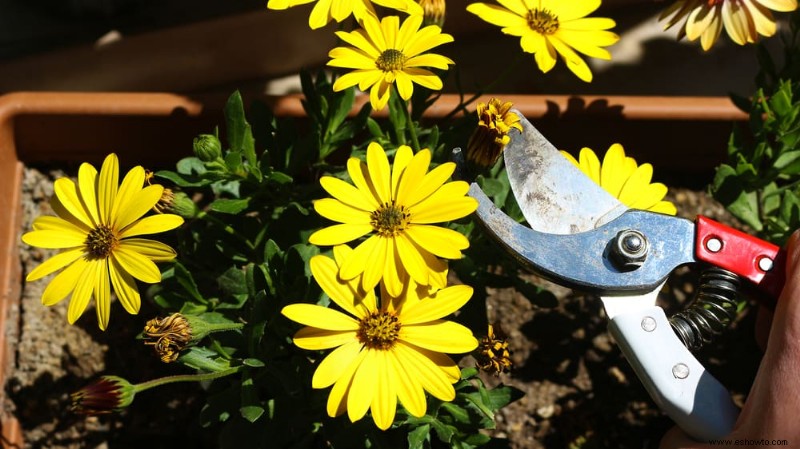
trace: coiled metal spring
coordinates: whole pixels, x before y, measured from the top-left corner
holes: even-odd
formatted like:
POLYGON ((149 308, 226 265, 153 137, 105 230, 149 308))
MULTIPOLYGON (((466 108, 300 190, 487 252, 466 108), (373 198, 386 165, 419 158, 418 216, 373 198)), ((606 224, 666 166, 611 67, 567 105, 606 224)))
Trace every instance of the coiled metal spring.
POLYGON ((691 351, 695 351, 699 349, 725 330, 735 318, 737 314, 738 289, 740 285, 740 279, 735 273, 716 267, 705 269, 700 278, 697 293, 688 307, 684 310, 672 316, 669 321, 675 332, 687 348, 691 351))

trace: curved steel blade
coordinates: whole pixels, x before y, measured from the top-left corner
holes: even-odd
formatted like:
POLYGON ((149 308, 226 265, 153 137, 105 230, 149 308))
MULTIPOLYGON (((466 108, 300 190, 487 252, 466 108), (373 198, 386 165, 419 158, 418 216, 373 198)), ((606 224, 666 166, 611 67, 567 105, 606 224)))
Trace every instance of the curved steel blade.
POLYGON ((505 164, 509 180, 515 197, 530 227, 536 231, 554 234, 573 234, 593 229, 612 220, 625 212, 628 208, 586 176, 557 150, 518 110, 513 110, 519 117, 524 132, 511 131, 511 139, 504 152, 505 164))

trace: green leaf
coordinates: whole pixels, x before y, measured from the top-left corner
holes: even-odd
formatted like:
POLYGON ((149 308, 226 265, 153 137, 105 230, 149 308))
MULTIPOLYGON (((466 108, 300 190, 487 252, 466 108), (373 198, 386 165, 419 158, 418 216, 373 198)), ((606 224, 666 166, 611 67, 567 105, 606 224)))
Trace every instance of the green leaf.
POLYGON ((268 179, 273 182, 280 184, 288 184, 293 182, 293 178, 286 174, 279 171, 273 171, 268 175, 268 179))
POLYGON ((257 368, 264 367, 265 365, 266 364, 262 361, 258 359, 252 358, 247 358, 242 361, 243 364, 247 366, 257 368))
POLYGON ((264 414, 265 410, 260 401, 254 381, 252 373, 247 369, 242 375, 241 392, 241 401, 242 405, 240 409, 241 416, 251 423, 253 423, 259 419, 264 414))
POLYGON ((231 150, 226 154, 224 158, 226 167, 229 171, 233 173, 237 173, 241 169, 242 163, 242 155, 239 151, 231 150))
POLYGON ((241 269, 235 266, 230 268, 217 278, 217 283, 222 292, 229 295, 244 294, 248 293, 246 282, 245 272, 241 269))
POLYGON ((184 174, 163 170, 155 173, 156 176, 170 181, 177 186, 185 188, 190 187, 201 187, 206 186, 212 183, 213 179, 204 178, 191 174, 184 174))
POLYGON ((468 412, 456 404, 449 402, 444 402, 441 407, 442 409, 446 411, 458 422, 467 424, 470 423, 470 418, 468 412))
POLYGON ((229 214, 237 214, 248 208, 250 198, 234 199, 215 199, 209 206, 210 210, 217 212, 229 214))
POLYGON ((230 368, 230 362, 220 357, 218 353, 207 348, 198 346, 195 346, 190 348, 179 357, 178 361, 187 366, 196 369, 211 372, 217 372, 226 370, 230 368))
POLYGON ((176 280, 193 299, 205 304, 207 302, 199 291, 191 273, 179 262, 174 262, 174 276, 176 280))
POLYGON ((424 449, 424 442, 429 442, 430 438, 430 424, 424 424, 417 427, 408 433, 407 442, 408 440, 408 449, 424 449))

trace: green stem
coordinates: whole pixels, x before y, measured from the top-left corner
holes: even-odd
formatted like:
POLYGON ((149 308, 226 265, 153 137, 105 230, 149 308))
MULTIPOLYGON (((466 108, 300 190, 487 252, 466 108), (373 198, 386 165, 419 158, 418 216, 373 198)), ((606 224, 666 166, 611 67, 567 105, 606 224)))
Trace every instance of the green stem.
POLYGON ((409 132, 414 153, 420 150, 420 146, 417 134, 417 130, 412 120, 411 114, 408 102, 400 97, 399 90, 395 83, 395 92, 398 96, 400 98, 404 115, 407 124, 407 128, 409 132))
POLYGON ((134 392, 137 393, 159 386, 179 382, 198 382, 216 379, 240 372, 243 366, 237 366, 225 370, 209 373, 190 374, 169 376, 148 381, 134 385, 134 392))

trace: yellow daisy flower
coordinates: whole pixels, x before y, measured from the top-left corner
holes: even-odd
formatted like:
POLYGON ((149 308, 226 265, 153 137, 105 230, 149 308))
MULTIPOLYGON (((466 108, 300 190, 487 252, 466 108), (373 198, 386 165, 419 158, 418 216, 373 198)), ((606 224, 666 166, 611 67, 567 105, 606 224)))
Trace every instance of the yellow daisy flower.
POLYGON ((471 297, 473 288, 463 285, 452 286, 439 291, 433 296, 417 296, 418 289, 409 288, 401 299, 382 295, 380 303, 371 289, 365 293, 354 285, 339 279, 337 263, 352 257, 347 248, 340 248, 336 252, 337 262, 325 256, 314 256, 310 262, 312 274, 323 290, 345 313, 330 308, 309 304, 293 304, 283 308, 282 314, 290 319, 306 326, 295 334, 293 341, 298 347, 309 350, 335 349, 322 360, 312 377, 312 387, 320 389, 332 386, 327 403, 327 412, 330 417, 340 416, 346 411, 351 422, 359 421, 370 409, 375 423, 382 430, 388 429, 394 421, 398 399, 411 415, 422 418, 426 412, 425 391, 442 401, 452 401, 455 396, 453 385, 460 377, 459 367, 446 353, 465 353, 475 349, 479 343, 464 325, 441 319, 461 308, 471 297))
POLYGON ((84 313, 90 299, 94 295, 99 328, 105 330, 108 324, 110 311, 110 290, 112 286, 124 309, 133 315, 139 312, 140 297, 135 280, 150 283, 160 282, 161 274, 155 263, 172 260, 176 254, 172 248, 162 243, 137 237, 144 234, 152 234, 174 229, 183 223, 183 218, 172 214, 163 214, 141 218, 160 200, 164 189, 159 185, 145 186, 145 170, 138 165, 128 172, 120 185, 118 160, 116 154, 110 154, 105 160, 99 173, 92 165, 85 163, 80 166, 77 185, 70 179, 62 178, 55 181, 52 205, 57 216, 42 216, 35 219, 32 231, 22 235, 22 241, 31 246, 62 250, 59 254, 43 262, 27 275, 26 281, 34 281, 66 267, 62 272, 55 276, 43 292, 42 303, 48 307, 71 295, 68 311, 68 320, 71 325, 84 313))
POLYGON ((384 17, 380 22, 372 16, 365 16, 362 21, 363 28, 350 32, 337 31, 337 36, 352 47, 336 47, 329 52, 329 66, 353 69, 336 80, 333 87, 334 91, 340 91, 356 85, 363 91, 370 89, 370 102, 374 110, 382 110, 389 101, 392 85, 396 84, 400 96, 405 100, 411 99, 413 91, 413 82, 432 90, 440 90, 443 85, 441 79, 434 73, 421 67, 429 67, 445 70, 455 62, 444 56, 426 52, 437 46, 454 41, 452 36, 442 32, 438 26, 432 25, 420 29, 423 19, 422 14, 409 16, 401 26, 397 16, 384 17))
POLYGON ((514 128, 522 132, 519 115, 509 111, 513 105, 509 102, 504 102, 492 97, 488 103, 479 103, 477 107, 478 125, 472 134, 468 142, 466 156, 468 160, 482 167, 489 167, 495 163, 510 140, 509 131, 514 128))
POLYGON ((309 242, 315 245, 340 245, 370 234, 367 239, 356 247, 353 255, 342 265, 339 275, 347 281, 362 275, 363 290, 372 290, 382 278, 389 293, 395 296, 400 294, 409 275, 416 283, 437 289, 446 286, 447 264, 438 258, 458 259, 469 245, 467 238, 454 230, 430 225, 464 217, 477 209, 477 202, 466 194, 470 185, 462 181, 446 182, 456 167, 452 162, 442 164, 428 172, 432 152, 424 148, 415 155, 407 145, 397 149, 392 168, 383 147, 373 142, 367 148, 366 163, 351 157, 347 164, 349 175, 355 186, 334 177, 323 177, 320 181, 323 188, 334 197, 317 200, 314 204, 315 210, 324 217, 340 223, 317 231, 309 237, 309 242))
POLYGON ((673 203, 663 200, 668 190, 663 183, 651 183, 653 168, 649 162, 638 166, 634 159, 626 156, 622 145, 615 143, 608 149, 601 164, 596 154, 589 148, 584 148, 580 151, 579 161, 565 151, 560 152, 591 179, 624 204, 631 208, 675 215, 677 211, 673 203))
POLYGON ((317 1, 309 17, 308 25, 312 29, 317 29, 325 26, 332 20, 341 22, 352 15, 361 22, 366 16, 377 17, 373 4, 393 9, 415 15, 422 15, 423 11, 420 5, 412 0, 268 0, 267 9, 284 10, 292 7, 317 1))
POLYGON ((578 52, 590 57, 611 60, 610 52, 603 48, 619 41, 619 36, 609 30, 615 26, 615 22, 609 18, 584 17, 597 9, 601 4, 601 0, 576 0, 572 1, 552 0, 498 0, 501 6, 484 3, 472 3, 466 9, 489 23, 502 27, 502 33, 521 37, 521 46, 524 52, 533 53, 539 69, 545 73, 554 67, 559 54, 569 69, 582 80, 588 82, 592 81, 592 73, 578 52))
POLYGON ((679 0, 670 5, 660 16, 659 20, 663 20, 672 15, 665 25, 664 30, 668 29, 685 18, 684 23, 679 32, 679 39, 685 36, 691 41, 695 41, 699 37, 703 49, 708 50, 713 46, 720 34, 723 26, 731 40, 740 45, 758 42, 759 35, 767 37, 772 36, 776 31, 776 24, 771 11, 789 12, 798 8, 797 0, 679 0))

